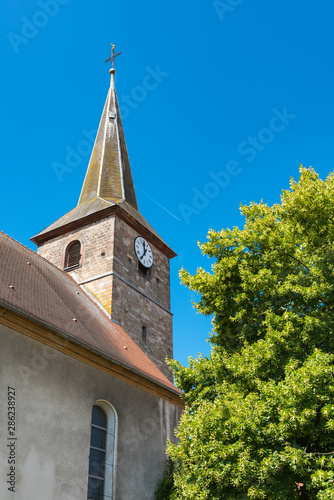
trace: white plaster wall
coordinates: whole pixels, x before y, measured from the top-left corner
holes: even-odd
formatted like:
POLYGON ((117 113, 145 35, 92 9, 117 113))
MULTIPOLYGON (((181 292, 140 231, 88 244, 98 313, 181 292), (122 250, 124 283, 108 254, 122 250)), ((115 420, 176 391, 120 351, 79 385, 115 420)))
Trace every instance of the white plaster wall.
POLYGON ((0 499, 5 500, 86 500, 91 412, 94 401, 101 399, 110 402, 118 414, 118 433, 116 491, 116 500, 152 500, 157 479, 162 474, 166 439, 174 441, 173 430, 176 426, 181 410, 173 405, 107 374, 48 347, 0 324, 0 499), (16 389, 16 492, 9 492, 6 476, 8 472, 7 393, 8 385, 16 389))

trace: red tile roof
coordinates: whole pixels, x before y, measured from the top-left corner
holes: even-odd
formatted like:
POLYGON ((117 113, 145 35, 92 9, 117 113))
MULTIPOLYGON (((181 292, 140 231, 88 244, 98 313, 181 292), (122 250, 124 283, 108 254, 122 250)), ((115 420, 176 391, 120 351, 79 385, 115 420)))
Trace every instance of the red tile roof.
POLYGON ((112 322, 103 312, 67 273, 63 272, 45 259, 6 235, 0 231, 0 301, 3 305, 16 310, 20 314, 26 315, 51 329, 59 331, 103 355, 133 371, 162 385, 174 392, 181 393, 162 373, 120 326, 112 322))

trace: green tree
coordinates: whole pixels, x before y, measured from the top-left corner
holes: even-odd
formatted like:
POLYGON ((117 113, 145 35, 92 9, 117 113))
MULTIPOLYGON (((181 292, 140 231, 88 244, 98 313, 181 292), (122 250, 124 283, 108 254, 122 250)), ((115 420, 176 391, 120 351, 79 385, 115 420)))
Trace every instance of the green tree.
POLYGON ((243 229, 210 230, 207 242, 200 246, 204 255, 214 259, 211 273, 199 268, 193 277, 185 269, 180 272, 182 283, 200 295, 196 308, 200 313, 213 316, 213 331, 210 337, 212 348, 210 357, 190 358, 189 367, 183 367, 176 361, 171 361, 177 385, 185 392, 186 408, 178 430, 179 444, 169 446, 169 453, 175 463, 174 479, 177 499, 280 499, 334 499, 334 222, 334 174, 322 181, 312 168, 300 168, 299 182, 291 181, 289 190, 282 191, 281 202, 270 207, 262 202, 240 207, 246 221, 243 229))
POLYGON ((174 463, 169 456, 165 462, 164 473, 162 479, 158 480, 157 487, 155 493, 155 500, 173 500, 173 499, 177 500, 177 497, 175 496, 174 479, 174 463))

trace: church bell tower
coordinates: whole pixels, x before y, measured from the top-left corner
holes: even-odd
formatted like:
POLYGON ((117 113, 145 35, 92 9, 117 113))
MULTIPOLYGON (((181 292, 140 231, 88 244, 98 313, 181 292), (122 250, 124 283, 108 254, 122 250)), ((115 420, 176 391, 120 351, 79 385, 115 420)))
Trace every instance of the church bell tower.
POLYGON ((76 207, 31 239, 39 246, 37 252, 55 265, 71 275, 80 285, 104 310, 114 322, 118 323, 171 381, 172 375, 165 362, 166 357, 171 358, 173 353, 172 315, 170 309, 170 275, 169 260, 176 255, 138 211, 137 202, 114 82, 115 69, 111 67, 110 71, 111 77, 110 86, 79 200, 76 207))

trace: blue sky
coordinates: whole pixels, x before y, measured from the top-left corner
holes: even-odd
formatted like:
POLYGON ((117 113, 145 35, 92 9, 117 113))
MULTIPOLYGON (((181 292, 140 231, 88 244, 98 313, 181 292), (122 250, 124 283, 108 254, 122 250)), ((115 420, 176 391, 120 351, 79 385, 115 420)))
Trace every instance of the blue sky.
POLYGON ((179 255, 171 263, 175 358, 186 364, 188 356, 210 352, 206 338, 211 327, 210 319, 197 315, 190 305, 195 296, 179 284, 178 270, 183 266, 194 274, 198 265, 210 270, 210 261, 201 256, 196 241, 205 241, 208 230, 243 225, 238 206, 262 199, 269 204, 278 202, 281 190, 288 187, 290 177, 298 178, 298 164, 312 165, 323 179, 334 167, 333 139, 333 58, 334 32, 332 25, 334 6, 329 2, 318 3, 306 0, 278 1, 221 0, 202 2, 111 1, 63 0, 17 0, 2 4, 0 17, 2 62, 1 109, 2 194, 0 199, 1 229, 25 245, 35 249, 29 239, 77 204, 89 157, 86 134, 97 128, 109 84, 108 65, 104 64, 112 41, 123 54, 117 59, 116 84, 140 211, 179 255), (67 171, 57 176, 54 166, 58 162, 67 167, 67 171))

